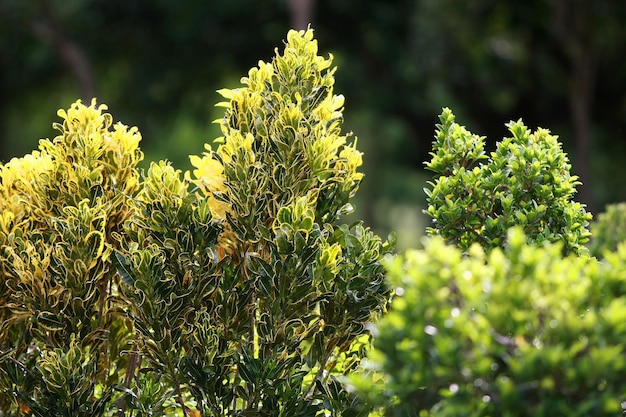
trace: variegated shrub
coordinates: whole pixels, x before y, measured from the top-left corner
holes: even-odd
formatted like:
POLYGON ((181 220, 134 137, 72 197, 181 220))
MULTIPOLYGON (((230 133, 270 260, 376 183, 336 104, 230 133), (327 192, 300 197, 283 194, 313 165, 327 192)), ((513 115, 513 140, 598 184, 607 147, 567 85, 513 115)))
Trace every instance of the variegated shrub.
POLYGON ((68 111, 60 111, 59 137, 41 141, 38 151, 0 166, 0 414, 15 416, 26 413, 39 416, 168 415, 207 416, 311 416, 359 411, 356 399, 341 389, 341 376, 356 367, 367 343, 364 325, 384 310, 389 296, 380 261, 390 247, 360 223, 340 224, 341 216, 351 210, 350 201, 362 177, 356 140, 341 131, 343 97, 334 93, 332 59, 320 57, 311 30, 289 33, 283 53, 251 70, 238 89, 219 91, 225 99, 220 146, 190 158, 195 170, 183 173, 166 162, 153 163, 144 174, 136 167, 141 158, 138 129, 114 124, 104 105, 74 103, 68 111))

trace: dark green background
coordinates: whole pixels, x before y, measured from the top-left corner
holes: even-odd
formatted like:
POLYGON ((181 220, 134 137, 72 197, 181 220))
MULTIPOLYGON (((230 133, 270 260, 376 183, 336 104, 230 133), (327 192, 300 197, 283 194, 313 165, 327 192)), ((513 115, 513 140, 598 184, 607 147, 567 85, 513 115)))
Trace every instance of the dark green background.
POLYGON ((308 14, 299 0, 26 0, 0 0, 0 161, 32 151, 40 138, 55 136, 51 126, 58 108, 67 108, 77 98, 95 96, 108 106, 116 121, 138 126, 143 135, 142 146, 147 162, 167 158, 184 171, 189 168, 187 154, 197 154, 220 133, 212 121, 220 116, 215 89, 234 86, 259 59, 269 61, 291 27, 299 25, 294 12, 301 12, 302 20, 312 22, 322 55, 333 53, 337 67, 336 92, 346 95, 345 126, 359 137, 359 148, 364 151, 366 176, 357 200, 357 215, 383 234, 392 229, 398 231, 401 248, 416 245, 424 227, 422 190, 430 174, 424 171, 437 117, 443 106, 451 106, 459 122, 494 143, 507 133, 504 123, 521 118, 533 129, 541 125, 559 135, 572 160, 573 170, 585 182, 578 197, 596 214, 608 203, 626 200, 622 169, 626 164, 625 124, 626 120, 626 1, 620 0, 396 0, 309 0, 312 7, 308 14))

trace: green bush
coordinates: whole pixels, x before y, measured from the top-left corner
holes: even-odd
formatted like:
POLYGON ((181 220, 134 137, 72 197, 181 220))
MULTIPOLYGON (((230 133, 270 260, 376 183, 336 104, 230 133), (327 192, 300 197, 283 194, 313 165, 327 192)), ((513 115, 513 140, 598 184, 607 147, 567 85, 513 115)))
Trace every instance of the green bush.
POLYGON ((514 417, 569 416, 615 416, 624 412, 624 377, 626 370, 626 245, 602 263, 591 257, 561 257, 562 244, 548 244, 542 247, 527 244, 521 228, 513 228, 507 235, 507 248, 496 248, 487 254, 477 243, 471 246, 468 254, 436 237, 426 240, 424 250, 408 252, 388 262, 390 284, 397 288, 390 312, 376 325, 374 349, 370 354, 368 366, 385 383, 372 385, 370 374, 352 380, 355 388, 387 416, 506 416, 514 417))
POLYGON ((626 241, 626 203, 608 204, 604 213, 600 213, 590 227, 592 238, 589 244, 589 249, 591 254, 600 258, 606 253, 616 251, 619 244, 626 241))
POLYGON ((455 122, 455 117, 449 109, 443 109, 433 145, 432 159, 425 166, 436 173, 435 179, 426 190, 429 205, 425 213, 433 219, 433 226, 428 229, 429 234, 442 236, 445 240, 467 250, 475 241, 486 248, 503 247, 506 243, 507 232, 510 227, 521 226, 530 242, 563 242, 563 252, 581 253, 587 251, 583 245, 589 238, 587 227, 592 215, 586 213, 583 205, 572 200, 578 180, 576 176, 570 175, 570 164, 557 139, 545 128, 532 132, 520 121, 506 124, 513 137, 503 139, 488 157, 484 150, 484 138, 471 133, 464 127, 455 122))
MULTIPOLYGON (((387 262, 389 284, 397 289, 390 311, 371 329, 376 341, 365 366, 369 371, 351 378, 352 389, 384 416, 602 416, 613 416, 624 412, 624 377, 626 370, 626 244, 615 253, 607 252, 604 263, 587 255, 582 243, 588 238, 587 223, 590 217, 581 205, 571 201, 577 182, 557 139, 542 128, 532 134, 520 121, 507 125, 513 136, 500 142, 489 158, 484 153, 484 140, 454 122, 452 111, 444 109, 436 136, 432 160, 426 165, 439 176, 427 191, 429 206, 427 212, 434 220, 422 251, 412 250, 387 262)), ((608 227, 608 216, 600 218, 604 227, 608 227)), ((607 232, 599 243, 611 241, 607 232)), ((611 220, 619 215, 614 211, 611 220)))
POLYGON ((354 140, 341 132, 343 97, 334 93, 331 60, 319 56, 312 31, 289 32, 283 53, 251 70, 238 89, 220 91, 226 99, 220 147, 190 159, 196 170, 184 174, 162 160, 140 175, 136 165, 141 159, 138 129, 114 124, 104 105, 74 103, 68 111, 60 111, 59 137, 41 141, 39 150, 0 166, 0 415, 17 416, 23 412, 38 416, 168 415, 187 416, 288 416, 353 415, 359 411, 356 398, 343 390, 339 379, 357 366, 367 344, 365 325, 385 310, 389 295, 380 261, 391 247, 358 222, 348 225, 338 223, 359 185, 361 158, 354 140))

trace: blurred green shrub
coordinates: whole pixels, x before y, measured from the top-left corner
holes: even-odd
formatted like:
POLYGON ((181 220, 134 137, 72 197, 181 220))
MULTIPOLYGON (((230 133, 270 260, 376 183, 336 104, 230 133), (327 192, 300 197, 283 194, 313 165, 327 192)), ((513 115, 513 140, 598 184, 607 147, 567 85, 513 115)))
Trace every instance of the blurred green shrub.
POLYGON ((617 250, 618 245, 626 240, 626 203, 618 203, 616 204, 611 204, 606 207, 605 212, 599 214, 595 220, 591 223, 590 228, 592 236, 589 246, 590 253, 594 256, 601 258, 608 252, 613 252, 617 250))
MULTIPOLYGON (((423 250, 412 250, 387 262, 389 284, 397 289, 389 312, 371 329, 376 341, 364 366, 368 371, 351 377, 351 388, 374 407, 376 415, 399 416, 612 416, 624 411, 623 377, 626 367, 624 340, 626 336, 626 282, 623 272, 626 266, 626 245, 607 253, 604 263, 588 255, 583 245, 589 235, 586 227, 590 217, 581 205, 571 201, 577 182, 569 173, 570 167, 557 139, 542 128, 533 134, 519 121, 508 125, 513 137, 502 140, 488 158, 484 153, 484 140, 454 122, 452 111, 443 109, 429 166, 438 176, 427 191, 429 206, 427 212, 434 220, 423 250)), ((619 214, 613 211, 612 226, 619 214)), ((602 218, 607 228, 609 216, 602 218)))
POLYGON ((531 245, 519 226, 508 231, 506 249, 495 248, 487 254, 477 242, 466 253, 436 237, 427 239, 423 250, 412 250, 388 262, 390 284, 397 288, 390 312, 376 324, 374 350, 370 352, 367 366, 383 383, 371 385, 371 374, 352 379, 353 387, 386 416, 485 416, 534 417, 562 415, 573 416, 615 416, 624 412, 624 376, 626 372, 626 279, 626 247, 622 246, 617 253, 609 254, 604 264, 591 257, 561 256, 562 244, 531 245))
POLYGON ((4 415, 71 416, 175 415, 180 416, 287 416, 356 415, 360 409, 357 399, 342 388, 340 378, 358 365, 368 343, 365 325, 385 310, 389 295, 380 261, 391 247, 358 222, 348 225, 338 223, 359 185, 361 158, 354 141, 341 132, 343 97, 334 93, 332 60, 318 56, 312 30, 288 33, 284 53, 250 71, 240 88, 220 91, 226 99, 220 147, 190 159, 196 170, 184 174, 166 162, 152 163, 148 171, 140 174, 136 167, 141 158, 138 129, 114 124, 104 105, 74 103, 68 111, 59 111, 63 123, 55 126, 62 132, 53 141, 41 140, 39 150, 0 167, 0 410, 4 415))
POLYGON ((425 213, 433 219, 433 226, 428 229, 429 234, 442 236, 445 240, 467 250, 475 241, 485 248, 503 247, 506 243, 507 232, 510 227, 521 226, 530 242, 563 242, 563 253, 582 253, 586 251, 584 244, 589 238, 587 227, 591 217, 580 203, 571 200, 579 183, 576 176, 571 175, 568 159, 556 137, 544 128, 532 132, 520 121, 506 124, 513 137, 503 139, 488 157, 484 150, 484 138, 471 133, 464 127, 456 123, 453 113, 447 108, 442 112, 433 145, 432 160, 426 163, 427 168, 437 175, 426 191, 429 205, 425 213))

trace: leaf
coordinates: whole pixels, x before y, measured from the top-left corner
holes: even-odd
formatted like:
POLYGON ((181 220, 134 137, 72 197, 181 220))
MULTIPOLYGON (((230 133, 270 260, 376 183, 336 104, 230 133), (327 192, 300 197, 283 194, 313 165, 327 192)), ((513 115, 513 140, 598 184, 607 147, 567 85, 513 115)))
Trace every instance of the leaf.
POLYGON ((62 330, 66 328, 66 324, 59 320, 56 315, 50 312, 43 311, 37 314, 37 321, 40 326, 49 331, 55 331, 62 330))
POLYGON ((117 250, 113 252, 112 262, 121 278, 124 283, 134 288, 135 280, 131 268, 131 264, 128 258, 123 255, 122 253, 117 250))

